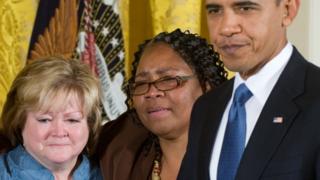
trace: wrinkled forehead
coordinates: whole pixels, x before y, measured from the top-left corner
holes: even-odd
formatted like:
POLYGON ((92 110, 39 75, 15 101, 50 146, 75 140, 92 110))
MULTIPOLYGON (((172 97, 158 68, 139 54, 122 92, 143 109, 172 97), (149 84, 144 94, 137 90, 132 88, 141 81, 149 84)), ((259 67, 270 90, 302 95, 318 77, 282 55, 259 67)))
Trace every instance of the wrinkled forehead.
POLYGON ((172 48, 170 46, 163 43, 159 43, 147 48, 144 52, 141 58, 137 67, 136 76, 136 77, 145 76, 152 75, 150 74, 164 75, 172 73, 178 73, 181 71, 192 72, 191 68, 190 67, 180 54, 177 52, 172 48))

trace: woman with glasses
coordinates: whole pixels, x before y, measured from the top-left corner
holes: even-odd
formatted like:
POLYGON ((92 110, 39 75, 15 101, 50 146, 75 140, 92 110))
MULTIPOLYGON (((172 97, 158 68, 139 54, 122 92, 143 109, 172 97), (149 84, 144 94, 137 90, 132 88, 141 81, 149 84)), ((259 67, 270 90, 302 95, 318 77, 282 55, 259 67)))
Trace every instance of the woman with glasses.
POLYGON ((214 88, 219 85, 227 79, 227 74, 220 59, 218 54, 214 52, 212 46, 207 43, 205 39, 189 32, 182 32, 178 29, 170 33, 164 32, 159 34, 152 39, 146 41, 139 46, 139 50, 135 54, 135 58, 132 64, 132 77, 129 79, 127 93, 128 98, 127 103, 129 110, 124 114, 114 121, 105 125, 100 137, 97 155, 100 160, 103 175, 105 179, 122 180, 128 179, 133 180, 159 180, 176 179, 182 159, 186 150, 188 135, 189 121, 192 107, 197 98, 209 90, 214 88))

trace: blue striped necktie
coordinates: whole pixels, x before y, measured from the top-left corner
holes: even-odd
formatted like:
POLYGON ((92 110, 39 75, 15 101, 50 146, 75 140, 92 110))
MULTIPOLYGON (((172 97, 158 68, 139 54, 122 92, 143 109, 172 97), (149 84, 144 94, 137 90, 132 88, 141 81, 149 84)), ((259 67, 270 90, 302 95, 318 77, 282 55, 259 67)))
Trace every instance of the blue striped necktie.
POLYGON ((245 104, 248 99, 253 95, 243 82, 237 88, 235 92, 232 104, 229 112, 228 121, 225 133, 219 161, 218 168, 217 180, 234 180, 236 175, 237 170, 245 147, 246 131, 246 115, 245 104))

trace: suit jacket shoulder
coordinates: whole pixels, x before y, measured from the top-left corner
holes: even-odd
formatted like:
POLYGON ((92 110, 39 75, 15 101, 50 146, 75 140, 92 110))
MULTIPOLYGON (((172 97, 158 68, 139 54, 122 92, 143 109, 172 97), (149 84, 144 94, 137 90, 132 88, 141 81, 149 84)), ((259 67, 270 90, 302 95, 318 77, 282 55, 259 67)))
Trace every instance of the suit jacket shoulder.
POLYGON ((198 98, 193 107, 191 115, 187 149, 186 153, 182 162, 178 177, 179 180, 190 180, 203 179, 201 180, 209 179, 208 171, 211 154, 211 152, 216 134, 225 108, 228 102, 231 97, 234 79, 231 79, 218 87, 212 90, 198 98))
MULTIPOLYGON (((316 66, 304 59, 302 55, 294 48, 293 53, 289 61, 271 92, 264 106, 249 140, 240 163, 236 179, 241 180, 253 180, 266 178, 273 179, 317 179, 316 175, 320 173, 317 167, 320 162, 320 154, 319 150, 320 144, 320 123, 319 119, 320 115, 320 69, 316 66), (274 123, 274 118, 280 118, 284 121, 280 123, 274 123)), ((231 96, 233 84, 232 80, 223 84, 222 86, 203 96, 196 102, 192 114, 187 151, 183 161, 179 175, 179 179, 209 179, 209 168, 211 153, 215 139, 216 134, 225 108, 231 96)))

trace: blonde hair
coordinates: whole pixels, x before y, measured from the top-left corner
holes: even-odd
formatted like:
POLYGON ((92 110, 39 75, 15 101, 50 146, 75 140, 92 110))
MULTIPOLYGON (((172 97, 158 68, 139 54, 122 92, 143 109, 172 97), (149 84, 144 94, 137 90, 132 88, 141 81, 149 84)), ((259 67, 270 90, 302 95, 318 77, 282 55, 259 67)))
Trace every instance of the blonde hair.
POLYGON ((55 101, 58 94, 66 98, 75 95, 80 101, 83 112, 87 118, 89 130, 89 139, 87 144, 87 148, 89 151, 93 149, 101 126, 101 117, 100 100, 101 94, 100 85, 98 79, 93 75, 88 67, 80 61, 58 57, 46 57, 48 58, 39 59, 25 66, 15 79, 7 96, 7 101, 5 102, 1 118, 3 124, 4 132, 11 142, 12 146, 15 146, 23 143, 22 134, 26 119, 27 112, 31 110, 49 110, 52 106, 57 107, 64 105, 63 98, 59 101, 55 101))

